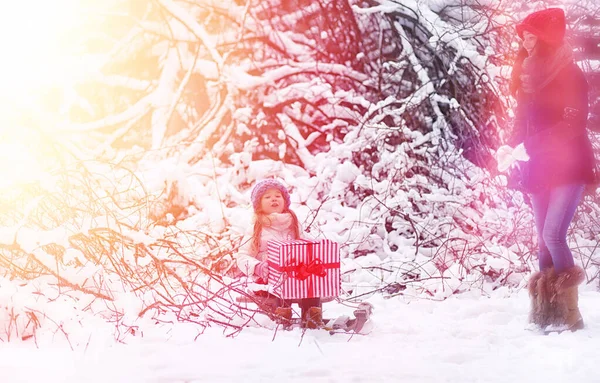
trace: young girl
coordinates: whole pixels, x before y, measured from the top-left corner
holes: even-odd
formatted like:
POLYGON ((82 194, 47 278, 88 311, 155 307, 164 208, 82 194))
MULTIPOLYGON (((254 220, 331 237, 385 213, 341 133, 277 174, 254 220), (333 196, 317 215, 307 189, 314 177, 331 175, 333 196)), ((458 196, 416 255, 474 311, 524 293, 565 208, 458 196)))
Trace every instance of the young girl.
MULTIPOLYGON (((301 238, 299 221, 296 215, 290 208, 290 196, 284 185, 273 179, 267 179, 256 184, 251 194, 251 198, 255 214, 253 226, 243 239, 242 244, 235 258, 239 269, 248 276, 253 277, 257 282, 266 284, 268 276, 267 251, 267 242, 271 240, 285 241, 301 238)), ((319 327, 322 323, 322 315, 320 298, 298 299, 301 310, 302 324, 310 328, 319 327)), ((292 316, 291 301, 281 300, 275 314, 285 323, 289 323, 292 316)))

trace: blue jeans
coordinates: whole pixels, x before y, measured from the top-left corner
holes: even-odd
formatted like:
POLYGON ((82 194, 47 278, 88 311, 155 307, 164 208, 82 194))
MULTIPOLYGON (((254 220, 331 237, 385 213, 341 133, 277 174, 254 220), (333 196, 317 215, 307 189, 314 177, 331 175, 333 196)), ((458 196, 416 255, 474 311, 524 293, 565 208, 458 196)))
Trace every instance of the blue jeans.
POLYGON ((574 266, 573 255, 568 247, 566 238, 568 228, 574 216, 577 207, 581 199, 585 186, 582 184, 571 184, 557 186, 545 191, 533 194, 531 199, 535 221, 538 238, 539 250, 539 263, 540 271, 554 266, 557 273, 574 266))

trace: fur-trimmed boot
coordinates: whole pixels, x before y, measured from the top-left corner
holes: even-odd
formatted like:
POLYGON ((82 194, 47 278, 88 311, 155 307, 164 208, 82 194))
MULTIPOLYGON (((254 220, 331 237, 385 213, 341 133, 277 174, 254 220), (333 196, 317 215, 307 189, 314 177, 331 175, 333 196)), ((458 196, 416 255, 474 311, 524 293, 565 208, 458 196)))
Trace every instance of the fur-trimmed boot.
POLYGON ((544 289, 544 272, 535 272, 531 277, 528 283, 528 289, 530 300, 530 305, 529 322, 541 327, 544 327, 548 324, 544 322, 545 315, 544 313, 547 309, 544 299, 546 295, 544 289))
POLYGON ((305 327, 309 329, 315 329, 323 327, 322 311, 322 307, 311 307, 306 311, 305 323, 305 327))
POLYGON ((566 304, 568 311, 566 319, 566 323, 570 331, 574 331, 579 330, 584 328, 584 322, 578 307, 578 286, 574 286, 565 291, 566 304))
POLYGON ((547 285, 549 293, 549 309, 547 317, 548 326, 546 328, 546 332, 559 332, 568 330, 575 331, 583 328, 584 325, 582 317, 578 307, 578 286, 585 280, 585 271, 580 267, 574 266, 566 270, 557 274, 552 268, 548 275, 548 281, 547 285))
POLYGON ((543 271, 534 273, 531 278, 528 285, 529 294, 531 301, 531 310, 529 316, 529 322, 538 326, 547 333, 569 330, 573 331, 583 329, 584 325, 582 317, 578 307, 578 285, 582 283, 585 277, 585 273, 583 269, 577 266, 575 266, 557 274, 553 268, 547 269, 543 271))
POLYGON ((287 327, 291 326, 292 316, 292 308, 290 307, 277 307, 275 310, 275 319, 277 323, 281 324, 285 327, 287 327))

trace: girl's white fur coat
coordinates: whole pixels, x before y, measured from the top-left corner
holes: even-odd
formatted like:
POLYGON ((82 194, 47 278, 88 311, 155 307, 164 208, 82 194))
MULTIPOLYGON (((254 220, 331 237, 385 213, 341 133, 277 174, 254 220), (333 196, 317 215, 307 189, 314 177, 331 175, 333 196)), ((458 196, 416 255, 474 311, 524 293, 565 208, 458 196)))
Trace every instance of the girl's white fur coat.
POLYGON ((254 274, 254 270, 257 264, 267 260, 267 242, 271 240, 285 241, 294 239, 294 231, 292 228, 293 220, 290 213, 274 213, 267 216, 272 225, 264 225, 260 237, 260 247, 258 252, 253 254, 251 250, 252 244, 253 226, 250 227, 243 239, 239 250, 235 257, 238 268, 246 275, 251 276, 254 274))

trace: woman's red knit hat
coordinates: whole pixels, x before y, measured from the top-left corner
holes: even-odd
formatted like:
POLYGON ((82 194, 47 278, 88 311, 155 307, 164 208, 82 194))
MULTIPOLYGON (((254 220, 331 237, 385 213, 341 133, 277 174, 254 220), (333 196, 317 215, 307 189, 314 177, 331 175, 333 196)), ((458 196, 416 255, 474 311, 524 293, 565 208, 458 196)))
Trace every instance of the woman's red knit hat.
POLYGON ((541 40, 549 44, 554 45, 562 42, 565 34, 566 26, 565 15, 563 10, 559 8, 549 8, 528 15, 516 28, 518 34, 521 39, 523 38, 523 32, 527 31, 537 36, 541 40))

